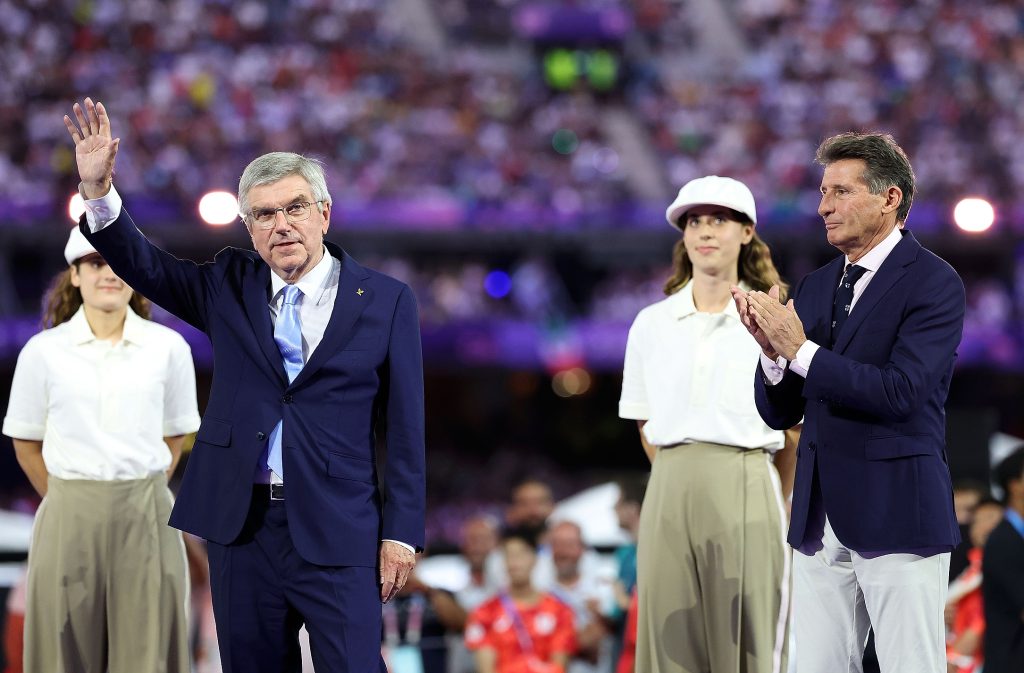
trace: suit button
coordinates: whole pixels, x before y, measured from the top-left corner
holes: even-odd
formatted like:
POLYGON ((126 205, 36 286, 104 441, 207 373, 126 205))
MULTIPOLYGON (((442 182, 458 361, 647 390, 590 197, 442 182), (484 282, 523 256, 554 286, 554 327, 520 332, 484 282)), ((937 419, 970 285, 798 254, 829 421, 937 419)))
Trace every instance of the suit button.
POLYGON ((815 451, 817 447, 815 442, 811 441, 808 445, 808 449, 813 452, 814 451, 815 451))
POLYGON ((288 395, 284 395, 282 398, 282 402, 286 404, 290 404, 293 400, 293 396, 289 394, 288 395))
POLYGON ((256 435, 258 440, 264 440, 266 436, 264 432, 260 431, 256 435))

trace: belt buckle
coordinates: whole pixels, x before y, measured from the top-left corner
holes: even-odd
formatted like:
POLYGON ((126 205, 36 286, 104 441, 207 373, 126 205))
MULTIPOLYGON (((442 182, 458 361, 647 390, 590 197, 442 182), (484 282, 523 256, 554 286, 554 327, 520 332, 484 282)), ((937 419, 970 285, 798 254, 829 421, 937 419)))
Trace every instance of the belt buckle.
POLYGON ((269 485, 270 487, 270 501, 283 501, 285 496, 284 495, 284 483, 273 483, 269 485))

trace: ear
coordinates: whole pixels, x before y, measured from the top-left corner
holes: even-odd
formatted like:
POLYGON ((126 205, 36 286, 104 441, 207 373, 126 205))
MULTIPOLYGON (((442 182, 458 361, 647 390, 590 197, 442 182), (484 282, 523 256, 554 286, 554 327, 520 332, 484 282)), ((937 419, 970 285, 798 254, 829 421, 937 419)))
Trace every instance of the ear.
POLYGON ((330 225, 331 205, 330 203, 324 202, 321 210, 323 221, 322 234, 326 234, 330 225))
POLYGON ((76 265, 69 265, 70 274, 70 278, 72 286, 79 288, 81 287, 81 278, 78 272, 78 269, 76 265))
POLYGON ((891 186, 881 195, 885 197, 885 201, 882 208, 882 213, 885 214, 896 211, 902 203, 903 195, 899 187, 895 186, 891 186))
POLYGON ((746 245, 750 243, 753 238, 754 234, 754 225, 750 224, 742 224, 742 245, 746 245))

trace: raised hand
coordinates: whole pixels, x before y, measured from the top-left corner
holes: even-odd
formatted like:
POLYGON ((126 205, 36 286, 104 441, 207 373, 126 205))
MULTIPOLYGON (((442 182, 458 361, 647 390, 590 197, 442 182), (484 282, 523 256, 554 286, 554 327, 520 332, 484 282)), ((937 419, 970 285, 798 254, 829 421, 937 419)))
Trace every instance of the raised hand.
MULTIPOLYGON (((778 359, 778 354, 767 336, 757 323, 755 315, 751 308, 748 292, 734 285, 730 290, 742 323, 761 348, 763 353, 773 360, 778 359)), ((777 286, 775 292, 776 300, 778 296, 777 286)))
POLYGON ((63 116, 64 122, 75 144, 76 159, 85 197, 89 199, 99 198, 109 191, 114 170, 114 163, 120 139, 112 138, 109 118, 102 103, 94 103, 91 98, 86 98, 84 108, 76 102, 72 108, 77 124, 67 115, 63 116))

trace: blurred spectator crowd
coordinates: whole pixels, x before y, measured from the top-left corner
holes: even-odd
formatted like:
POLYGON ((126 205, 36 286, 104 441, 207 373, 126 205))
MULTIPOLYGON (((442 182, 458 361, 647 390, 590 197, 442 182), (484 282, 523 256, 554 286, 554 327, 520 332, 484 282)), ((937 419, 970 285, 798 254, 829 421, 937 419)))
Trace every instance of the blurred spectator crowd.
POLYGON ((63 203, 74 186, 72 152, 60 120, 73 98, 90 94, 106 102, 122 141, 117 180, 122 191, 148 201, 191 204, 208 189, 233 188, 242 167, 259 152, 286 149, 308 152, 328 160, 331 193, 338 202, 377 209, 391 218, 489 226, 503 221, 543 227, 566 221, 577 227, 653 192, 669 199, 673 189, 699 174, 726 174, 748 182, 767 217, 795 225, 814 221, 818 177, 811 158, 819 139, 844 129, 890 130, 911 155, 919 181, 917 222, 946 220, 951 199, 977 193, 1011 208, 1024 183, 1024 161, 1012 150, 1024 127, 1020 71, 1024 57, 1024 8, 1007 0, 842 3, 835 0, 744 0, 716 5, 723 21, 713 25, 701 4, 660 0, 573 3, 587 8, 626 7, 634 27, 617 47, 623 56, 621 85, 613 95, 599 95, 582 86, 564 93, 547 89, 532 44, 516 34, 514 12, 519 0, 449 0, 426 4, 439 35, 432 46, 421 38, 430 28, 409 17, 401 0, 282 0, 258 2, 26 0, 0 3, 0 30, 6 47, 0 64, 0 199, 30 219, 42 204, 63 203), (636 185, 604 125, 604 112, 613 104, 630 110, 663 177, 647 189, 636 185))

